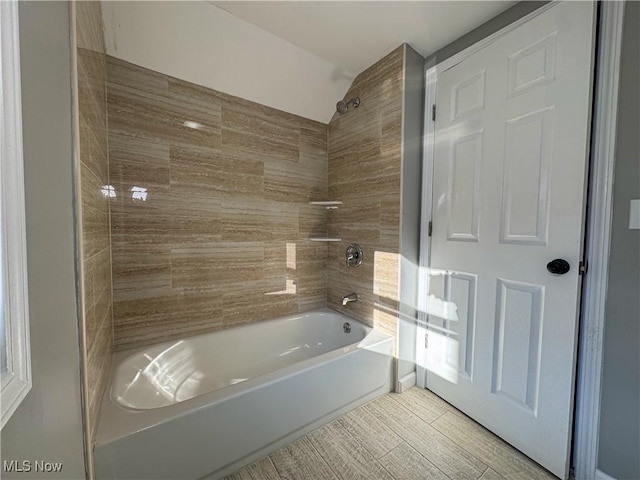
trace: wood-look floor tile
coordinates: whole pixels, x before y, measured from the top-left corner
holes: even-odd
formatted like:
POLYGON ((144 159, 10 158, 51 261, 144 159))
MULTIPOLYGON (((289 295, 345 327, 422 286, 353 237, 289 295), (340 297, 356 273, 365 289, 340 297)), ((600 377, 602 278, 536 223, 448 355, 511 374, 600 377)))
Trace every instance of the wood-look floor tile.
POLYGON ((365 406, 371 413, 381 419, 401 437, 445 474, 455 480, 477 480, 486 469, 487 465, 483 463, 447 437, 394 401, 387 396, 378 398, 365 406))
POLYGON ((487 469, 480 479, 481 480, 507 480, 503 476, 499 474, 490 468, 487 468, 487 469))
POLYGON ((406 443, 404 442, 398 446, 379 460, 386 470, 392 475, 395 480, 448 480, 449 478, 418 452, 406 443))
POLYGON ((395 394, 389 397, 399 403, 426 422, 431 423, 452 408, 447 403, 431 392, 425 389, 414 387, 399 395, 395 394))
POLYGON ((340 422, 335 421, 307 435, 312 444, 339 478, 343 480, 359 479, 366 480, 374 479, 385 480, 393 480, 387 472, 360 443, 351 436, 340 422))
POLYGON ((539 471, 530 470, 524 471, 508 474, 502 476, 507 480, 560 480, 556 476, 538 466, 539 471))
POLYGON ((269 457, 265 457, 257 461, 228 476, 223 479, 225 480, 282 480, 269 457))
POLYGON ((495 471, 508 478, 528 479, 532 480, 545 479, 555 479, 555 477, 501 439, 458 411, 449 411, 432 423, 433 427, 465 449, 482 460, 495 471))
POLYGON ((286 446, 271 454, 270 457, 279 475, 282 480, 307 480, 311 479, 318 480, 337 480, 337 478, 327 464, 313 446, 307 437, 303 437, 298 440, 286 446))
POLYGON ((388 427, 369 411, 364 406, 350 412, 339 419, 339 421, 351 435, 371 453, 374 458, 379 458, 388 453, 400 444, 402 440, 395 432, 388 427))

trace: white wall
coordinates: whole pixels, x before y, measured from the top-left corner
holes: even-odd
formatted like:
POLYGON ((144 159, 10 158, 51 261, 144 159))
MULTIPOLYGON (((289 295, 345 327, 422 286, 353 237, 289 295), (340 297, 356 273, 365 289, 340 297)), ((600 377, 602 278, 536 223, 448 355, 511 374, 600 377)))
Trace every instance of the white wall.
POLYGON ((107 53, 123 60, 194 83, 327 124, 335 111, 335 105, 346 93, 355 75, 344 71, 325 60, 289 43, 206 2, 134 2, 102 1, 107 53))
POLYGON ((18 478, 80 479, 85 477, 80 381, 80 362, 75 268, 72 151, 71 51, 69 41, 69 4, 65 2, 19 2, 20 26, 25 190, 32 381, 32 388, 1 432, 1 461, 30 461, 34 470, 27 473, 0 472, 2 479, 18 478), (63 462, 63 470, 58 473, 36 472, 34 461, 63 462))

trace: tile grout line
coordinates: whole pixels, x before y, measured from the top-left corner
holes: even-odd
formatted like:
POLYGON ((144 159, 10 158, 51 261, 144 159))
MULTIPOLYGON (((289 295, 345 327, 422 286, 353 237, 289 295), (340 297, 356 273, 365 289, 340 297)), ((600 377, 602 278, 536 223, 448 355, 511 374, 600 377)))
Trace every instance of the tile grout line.
MULTIPOLYGON (((420 455, 424 458, 436 468, 440 471, 438 467, 420 452, 416 450, 408 440, 403 436, 401 432, 393 428, 393 426, 385 422, 384 419, 381 419, 376 416, 375 413, 368 409, 366 405, 365 406, 366 410, 372 415, 376 418, 388 428, 401 438, 404 443, 408 445, 412 448, 420 455)), ((423 420, 416 416, 418 420, 426 424, 423 420)), ((443 473, 444 477, 448 477, 444 472, 443 473)), ((396 447, 390 451, 393 451, 396 447)))
MULTIPOLYGON (((411 442, 406 439, 401 433, 393 428, 392 425, 387 424, 384 420, 377 417, 371 410, 368 409, 366 410, 392 431, 402 439, 402 441, 439 471, 445 478, 451 478, 446 474, 436 465, 428 458, 420 452, 413 446, 411 442)), ((428 425, 430 425, 409 410, 405 408, 409 413, 420 421, 428 425)), ((398 445, 391 450, 385 454, 385 456, 398 447, 398 445)), ((396 402, 400 407, 404 408, 404 406, 396 402)))
POLYGON ((279 472, 278 468, 271 455, 273 454, 270 454, 266 456, 269 460, 269 461, 274 468, 278 477, 278 479, 282 480, 282 476, 280 470, 279 472))
MULTIPOLYGON (((341 477, 335 471, 322 455, 308 436, 308 434, 303 437, 307 439, 307 440, 313 449, 328 468, 330 472, 334 475, 337 480, 340 480, 341 477)), ((323 427, 318 427, 321 428, 323 427)))
MULTIPOLYGON (((342 417, 337 419, 340 426, 344 429, 345 433, 355 441, 357 445, 359 445, 363 450, 369 454, 376 464, 386 472, 387 472, 392 479, 397 480, 395 476, 391 472, 387 470, 385 466, 380 463, 378 458, 371 452, 367 449, 365 445, 360 442, 354 435, 352 435, 341 421, 342 417)), ((384 454, 386 455, 397 447, 395 447, 388 452, 384 454)))
POLYGON ((269 463, 274 469, 279 480, 282 480, 282 478, 273 461, 270 454, 265 457, 268 459, 269 463))
POLYGON ((487 472, 487 471, 492 467, 488 466, 487 467, 478 478, 478 480, 480 480, 487 472))
MULTIPOLYGON (((456 409, 459 412, 467 419, 481 427, 489 435, 496 438, 500 441, 505 443, 506 447, 513 449, 517 455, 521 455, 537 464, 536 462, 529 458, 521 452, 513 447, 500 437, 490 431, 460 410, 456 409)), ((433 424, 431 426, 436 430, 474 458, 478 458, 482 463, 486 464, 484 460, 479 459, 477 455, 470 451, 457 441, 451 437, 437 425, 433 424)), ((504 474, 493 466, 487 464, 487 469, 491 468, 496 473, 506 478, 504 474)), ((455 413, 449 410, 433 421, 435 422, 447 413, 451 413, 455 417, 455 413)), ((527 472, 527 469, 520 468, 517 473, 527 472)), ((484 473, 479 477, 480 479, 484 473)), ((540 465, 539 468, 543 468, 540 465)))
MULTIPOLYGON (((445 473, 438 467, 420 452, 415 448, 414 449, 413 445, 407 442, 403 441, 404 444, 406 445, 417 454, 423 458, 435 469, 439 472, 447 479, 451 479, 452 478, 445 473)), ((400 444, 385 455, 386 456, 387 455, 401 446, 403 444, 400 444)))
MULTIPOLYGON (((482 465, 484 465, 488 468, 490 466, 485 464, 482 460, 462 446, 447 436, 434 426, 425 421, 419 417, 410 410, 403 405, 398 402, 394 402, 403 409, 407 411, 415 419, 434 429, 448 439, 471 457, 476 460, 482 465)), ((384 420, 380 420, 384 423, 390 428, 408 444, 413 448, 412 444, 406 439, 396 430, 390 425, 386 424, 384 420)), ((421 456, 434 465, 434 467, 441 471, 431 460, 418 451, 421 456)))

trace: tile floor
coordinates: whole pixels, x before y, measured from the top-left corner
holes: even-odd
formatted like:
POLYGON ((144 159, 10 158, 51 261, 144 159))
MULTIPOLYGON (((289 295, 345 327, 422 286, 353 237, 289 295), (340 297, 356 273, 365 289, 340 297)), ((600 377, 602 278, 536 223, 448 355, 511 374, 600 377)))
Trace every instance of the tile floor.
POLYGON ((326 479, 353 480, 412 480, 419 479, 442 480, 551 480, 557 478, 490 432, 429 391, 415 387, 400 395, 391 393, 383 396, 304 436, 292 443, 228 476, 225 480, 322 480, 326 479))

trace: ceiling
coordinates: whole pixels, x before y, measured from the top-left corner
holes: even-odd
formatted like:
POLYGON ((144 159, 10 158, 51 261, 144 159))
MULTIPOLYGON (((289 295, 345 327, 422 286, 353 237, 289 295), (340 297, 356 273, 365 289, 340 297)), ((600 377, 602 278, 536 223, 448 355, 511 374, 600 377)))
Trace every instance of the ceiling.
POLYGON ((309 52, 325 59, 352 75, 358 74, 404 42, 408 43, 425 58, 518 2, 514 1, 210 1, 208 2, 309 52))
POLYGON ((355 77, 406 41, 425 58, 514 5, 513 1, 252 1, 102 1, 107 54, 152 70, 287 112, 327 124, 334 114, 336 102, 344 97, 355 77))

